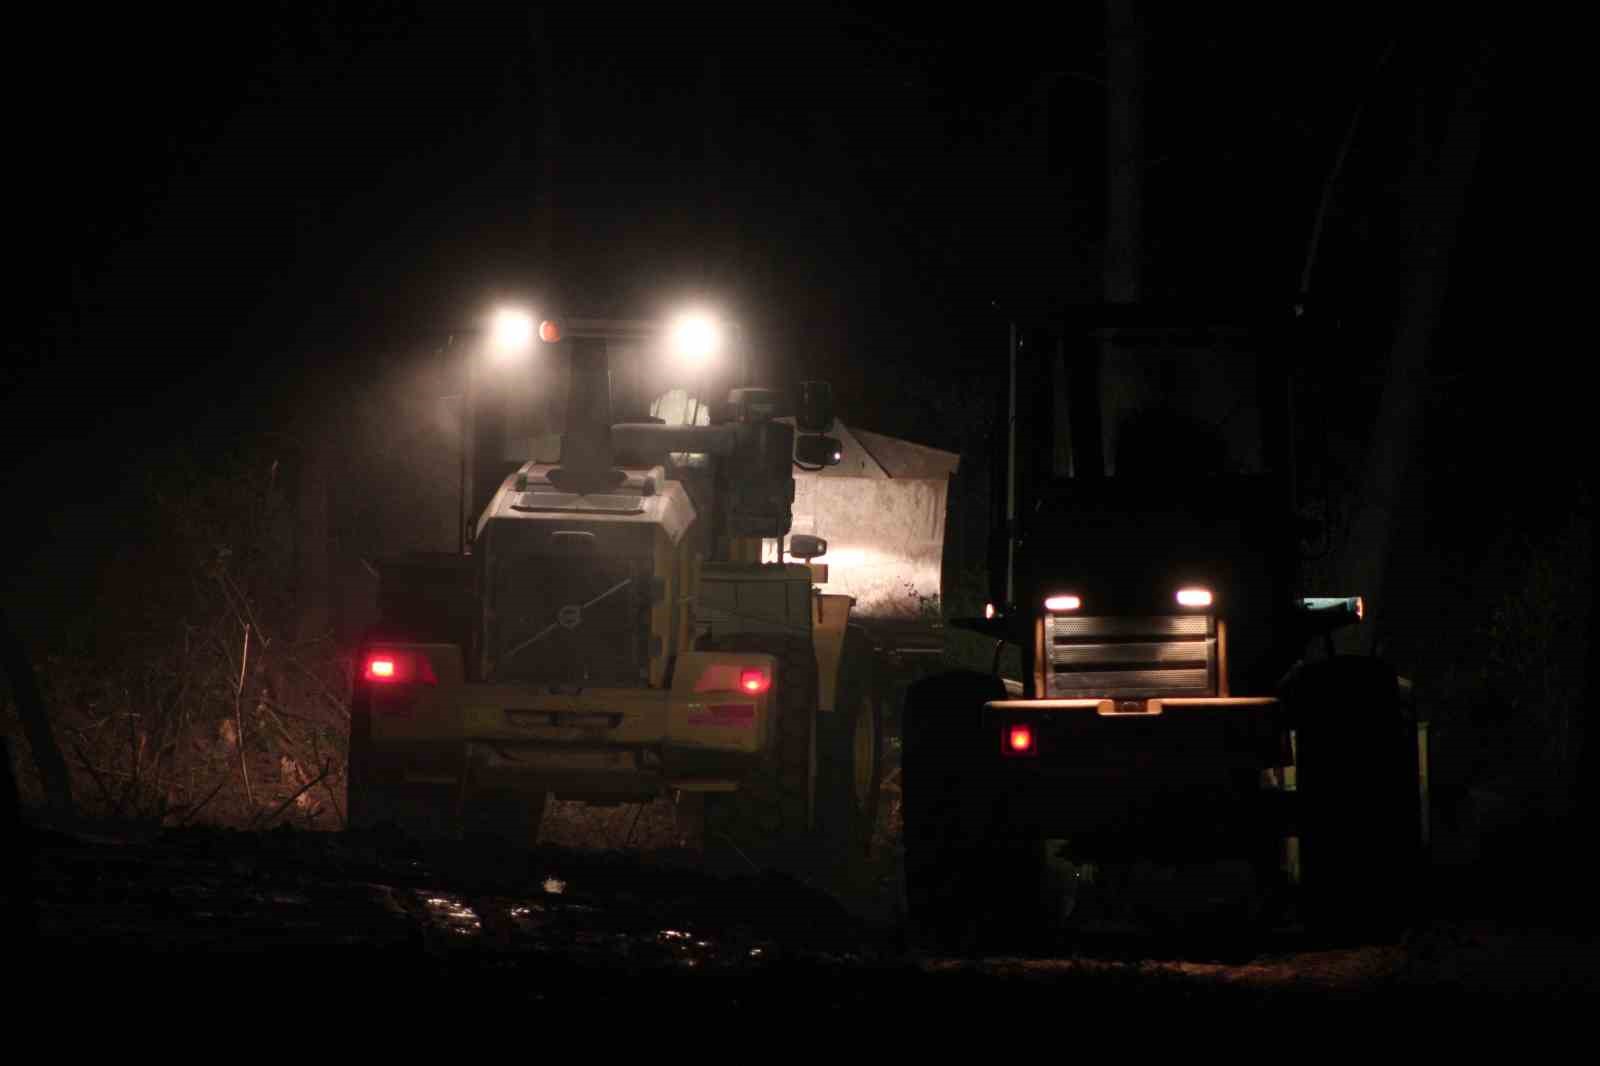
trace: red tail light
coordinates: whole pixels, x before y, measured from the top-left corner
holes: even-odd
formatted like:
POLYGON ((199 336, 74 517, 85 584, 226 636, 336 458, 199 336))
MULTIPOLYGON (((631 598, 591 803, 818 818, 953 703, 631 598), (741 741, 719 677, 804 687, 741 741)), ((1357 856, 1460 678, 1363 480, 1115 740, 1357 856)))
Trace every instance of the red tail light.
POLYGON ((1015 725, 1008 728, 1006 735, 1006 748, 1010 754, 1031 754, 1034 749, 1034 738, 1030 727, 1025 725, 1015 725))
POLYGON ((758 695, 767 692, 770 687, 771 679, 767 672, 761 669, 752 668, 741 670, 739 685, 741 691, 750 695, 758 695))
POLYGON ((413 683, 437 685, 438 679, 431 662, 425 655, 404 651, 377 650, 366 654, 362 671, 362 681, 382 684, 413 683))

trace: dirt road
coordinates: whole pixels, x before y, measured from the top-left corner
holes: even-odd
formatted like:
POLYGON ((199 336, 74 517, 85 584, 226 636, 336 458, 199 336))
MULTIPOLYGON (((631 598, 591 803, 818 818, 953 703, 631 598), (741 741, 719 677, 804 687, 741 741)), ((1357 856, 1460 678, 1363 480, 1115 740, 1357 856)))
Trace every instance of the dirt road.
POLYGON ((34 903, 31 920, 10 939, 12 959, 43 1008, 68 1011, 83 994, 141 1011, 165 1002, 229 1004, 416 1004, 428 1010, 504 1003, 587 1010, 622 993, 666 1010, 727 1006, 840 1010, 1063 1002, 1124 1007, 1134 995, 1141 1008, 1323 1009, 1332 999, 1407 1011, 1470 1000, 1542 1003, 1593 993, 1597 970, 1591 942, 1559 933, 1445 923, 1414 931, 1403 944, 1331 947, 1289 942, 1267 945, 1250 960, 1173 956, 1170 947, 1146 940, 1044 945, 1040 954, 997 958, 937 958, 909 950, 896 925, 785 875, 708 874, 691 852, 583 851, 556 846, 523 851, 456 844, 421 848, 395 840, 285 829, 261 834, 193 828, 151 837, 39 834, 28 869, 34 903))

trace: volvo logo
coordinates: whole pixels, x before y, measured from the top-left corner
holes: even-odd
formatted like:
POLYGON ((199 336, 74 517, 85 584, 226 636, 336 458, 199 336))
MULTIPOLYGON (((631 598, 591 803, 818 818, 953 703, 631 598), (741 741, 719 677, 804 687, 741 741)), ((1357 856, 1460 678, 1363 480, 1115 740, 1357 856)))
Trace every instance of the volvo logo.
POLYGON ((557 620, 560 625, 569 630, 577 628, 581 622, 581 608, 578 604, 562 606, 558 611, 557 620))

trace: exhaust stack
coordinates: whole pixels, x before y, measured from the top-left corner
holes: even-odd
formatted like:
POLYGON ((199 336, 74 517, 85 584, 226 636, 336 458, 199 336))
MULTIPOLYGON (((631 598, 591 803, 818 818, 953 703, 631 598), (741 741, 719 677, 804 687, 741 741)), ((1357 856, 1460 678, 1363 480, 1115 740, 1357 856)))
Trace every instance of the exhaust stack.
POLYGON ((563 343, 569 348, 571 377, 560 465, 549 473, 550 482, 563 491, 584 494, 608 491, 621 483, 627 475, 616 469, 611 437, 612 411, 610 372, 605 338, 570 338, 563 343))

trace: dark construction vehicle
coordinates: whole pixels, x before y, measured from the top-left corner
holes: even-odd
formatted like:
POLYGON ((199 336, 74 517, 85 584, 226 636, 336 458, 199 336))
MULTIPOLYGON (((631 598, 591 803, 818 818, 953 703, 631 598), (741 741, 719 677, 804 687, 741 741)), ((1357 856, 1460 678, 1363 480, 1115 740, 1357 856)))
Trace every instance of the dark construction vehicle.
POLYGON ((815 470, 837 460, 830 393, 823 382, 800 386, 794 419, 783 418, 777 392, 732 388, 717 420, 669 425, 636 402, 613 420, 613 364, 619 348, 653 361, 668 341, 664 323, 610 320, 547 320, 538 329, 538 359, 559 365, 568 383, 561 431, 506 452, 504 390, 488 388, 474 400, 462 504, 471 526, 462 552, 411 554, 380 565, 379 619, 361 650, 352 707, 349 783, 352 826, 397 825, 411 835, 487 834, 532 844, 549 795, 597 804, 641 803, 667 793, 702 797, 707 846, 729 842, 750 859, 857 855, 868 846, 879 793, 881 710, 872 643, 850 620, 851 597, 821 593, 809 560, 827 551, 820 538, 793 536, 786 553, 802 562, 761 562, 762 540, 790 533, 795 465, 815 470))
POLYGON ((1425 735, 1411 710, 1410 684, 1379 658, 1333 654, 1333 630, 1361 621, 1362 600, 1301 587, 1291 399, 1292 367, 1315 331, 1298 318, 1105 304, 1012 333, 1008 409, 990 557, 991 604, 983 617, 951 621, 994 640, 995 672, 947 672, 919 682, 908 693, 904 724, 905 895, 912 923, 935 940, 1125 925, 1182 934, 1260 928, 1268 923, 1394 931, 1426 836, 1425 735), (1018 651, 1021 678, 999 677, 1002 648, 1018 651))

